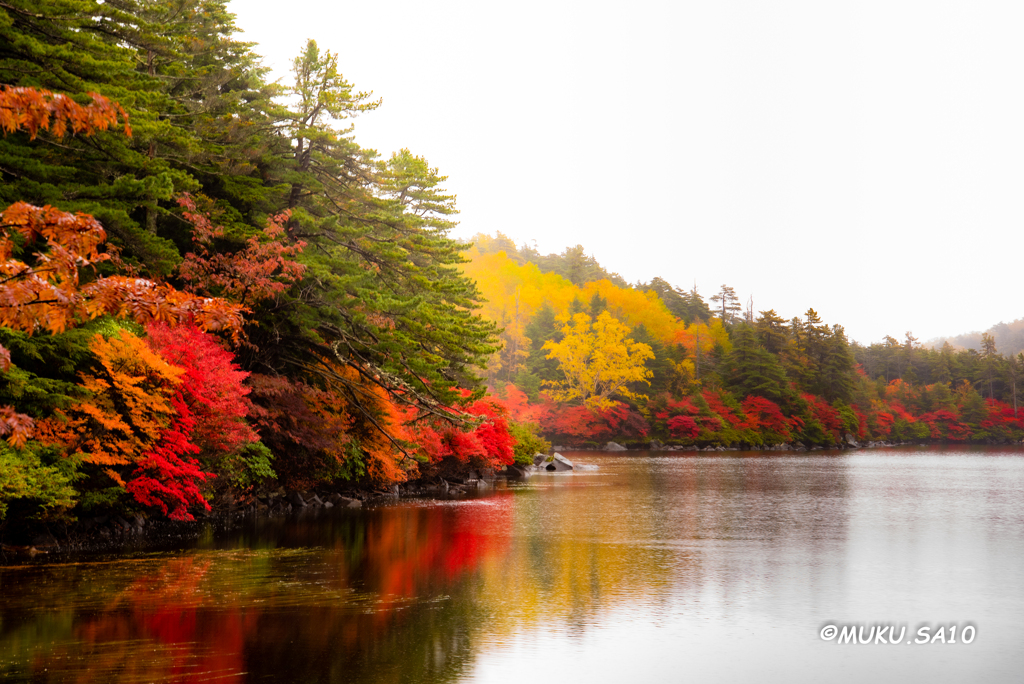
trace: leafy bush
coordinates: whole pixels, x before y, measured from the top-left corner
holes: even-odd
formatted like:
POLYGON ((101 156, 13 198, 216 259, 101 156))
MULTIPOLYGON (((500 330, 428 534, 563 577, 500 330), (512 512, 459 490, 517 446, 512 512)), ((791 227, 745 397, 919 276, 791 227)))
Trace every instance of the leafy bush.
POLYGON ((14 449, 0 442, 0 521, 4 518, 10 504, 16 501, 34 512, 25 512, 26 517, 44 519, 60 517, 75 505, 77 492, 71 485, 75 473, 65 464, 45 465, 39 454, 28 448, 14 449))
POLYGON ((551 443, 538 434, 539 426, 532 423, 521 423, 508 420, 508 431, 515 441, 513 448, 514 462, 519 465, 529 465, 533 463, 533 456, 537 453, 545 453, 551 449, 551 443))

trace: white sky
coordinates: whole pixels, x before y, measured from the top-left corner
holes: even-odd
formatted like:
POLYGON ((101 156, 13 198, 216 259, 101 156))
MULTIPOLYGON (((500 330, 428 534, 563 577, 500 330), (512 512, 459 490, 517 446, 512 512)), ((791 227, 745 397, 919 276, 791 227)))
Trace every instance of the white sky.
POLYGON ((788 319, 813 306, 826 322, 844 324, 850 337, 865 344, 912 330, 920 340, 979 329, 1024 316, 1016 296, 1024 215, 1024 2, 721 0, 616 3, 521 0, 515 3, 408 1, 232 0, 239 27, 281 77, 308 38, 336 53, 347 80, 383 98, 383 106, 356 120, 356 140, 384 155, 406 146, 444 173, 461 210, 458 238, 498 231, 547 253, 580 243, 606 267, 633 282, 659 276, 687 290, 694 281, 707 298, 724 282, 758 310, 772 308, 788 319))

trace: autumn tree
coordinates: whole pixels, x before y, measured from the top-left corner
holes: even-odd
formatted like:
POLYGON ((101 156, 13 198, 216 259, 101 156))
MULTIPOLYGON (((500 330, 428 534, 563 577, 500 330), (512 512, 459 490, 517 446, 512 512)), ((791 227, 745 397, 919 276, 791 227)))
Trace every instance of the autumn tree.
POLYGON ((628 388, 629 383, 649 382, 650 372, 643 364, 654 355, 649 346, 628 338, 629 328, 615 319, 607 312, 602 312, 595 321, 583 313, 575 315, 563 330, 563 339, 559 342, 549 341, 544 345, 549 357, 558 360, 564 379, 551 385, 550 395, 558 401, 581 401, 591 409, 603 409, 613 405, 612 396, 636 397, 628 388))
POLYGON ((149 348, 143 340, 126 330, 117 329, 107 338, 97 333, 90 346, 95 358, 94 367, 81 373, 81 382, 85 397, 66 409, 57 411, 54 416, 40 422, 38 439, 45 443, 59 444, 69 456, 75 454, 85 463, 95 465, 105 473, 115 485, 123 488, 137 459, 154 448, 178 412, 171 402, 184 370, 170 364, 149 348))
MULTIPOLYGON (((241 308, 218 299, 200 298, 178 291, 168 285, 136 277, 114 276, 93 277, 97 263, 116 262, 116 253, 105 249, 106 231, 91 215, 66 213, 49 206, 40 208, 19 201, 0 213, 0 268, 5 280, 0 286, 0 325, 32 333, 43 330, 55 334, 102 315, 129 317, 144 323, 152 320, 170 322, 188 319, 207 329, 231 330, 236 336, 241 326, 241 308), (33 248, 39 249, 24 259, 16 258, 33 248)), ((0 97, 4 131, 26 130, 34 137, 39 130, 52 130, 55 134, 73 132, 89 134, 106 129, 124 118, 124 109, 95 94, 91 105, 80 106, 67 98, 44 91, 5 89, 0 97)), ((9 407, 0 408, 0 430, 15 447, 23 444, 30 434, 33 420, 9 407)), ((9 369, 10 353, 0 346, 0 368, 9 369)), ((132 133, 125 123, 125 134, 132 133)))

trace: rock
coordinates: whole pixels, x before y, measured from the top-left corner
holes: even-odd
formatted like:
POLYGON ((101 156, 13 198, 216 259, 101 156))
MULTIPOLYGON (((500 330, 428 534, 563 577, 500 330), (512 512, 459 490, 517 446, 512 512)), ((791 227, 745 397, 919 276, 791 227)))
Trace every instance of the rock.
POLYGON ((540 453, 536 453, 533 458, 533 465, 538 466, 544 463, 549 457, 545 454, 540 453))
POLYGON ((336 493, 332 493, 331 495, 327 497, 327 502, 331 503, 334 505, 338 505, 341 500, 345 498, 340 495, 341 494, 336 493))
POLYGON ((566 447, 558 445, 554 445, 556 446, 552 446, 552 450, 556 452, 561 451, 567 450, 566 447))
POLYGON ((300 493, 294 491, 287 494, 286 497, 287 502, 292 506, 299 508, 304 508, 307 504, 300 493))
POLYGON ((545 465, 544 469, 549 472, 557 472, 574 470, 574 466, 572 462, 567 459, 559 453, 555 453, 549 462, 545 465))
POLYGON ((505 471, 506 477, 510 479, 524 479, 530 476, 530 472, 526 467, 514 464, 506 466, 505 471))
POLYGON ((324 502, 314 493, 307 501, 307 505, 324 506, 324 502))
POLYGON ((627 451, 626 447, 614 442, 608 442, 603 450, 610 451, 627 451))
POLYGON ((362 501, 358 499, 342 497, 341 502, 338 504, 339 506, 344 505, 345 508, 362 508, 362 501))
POLYGON ((327 501, 323 503, 323 507, 326 509, 333 508, 334 504, 329 501, 327 501))

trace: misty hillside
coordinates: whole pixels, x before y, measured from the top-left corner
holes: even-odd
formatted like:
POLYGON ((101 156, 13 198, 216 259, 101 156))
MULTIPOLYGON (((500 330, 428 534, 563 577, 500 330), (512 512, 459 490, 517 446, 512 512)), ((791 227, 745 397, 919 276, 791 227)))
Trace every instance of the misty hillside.
MULTIPOLYGON (((1001 322, 984 331, 994 337, 997 349, 1004 356, 1016 355, 1024 350, 1024 317, 1008 323, 1001 322)), ((981 350, 981 344, 982 332, 975 331, 954 336, 936 338, 928 341, 925 346, 940 347, 946 342, 955 348, 981 350)))

